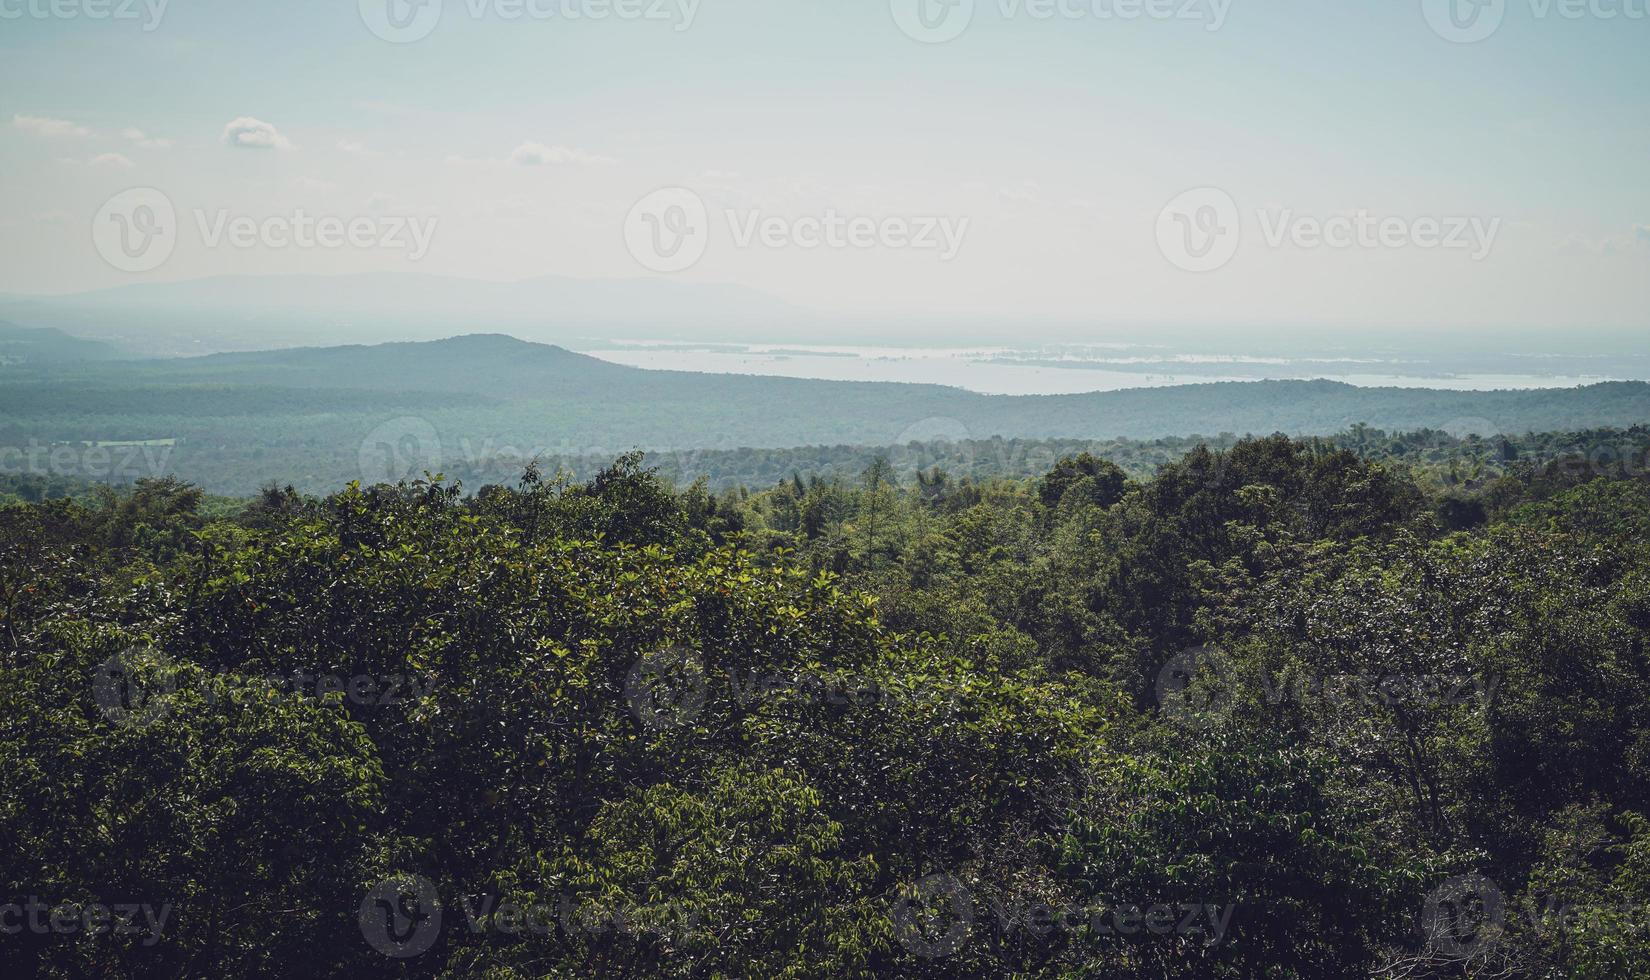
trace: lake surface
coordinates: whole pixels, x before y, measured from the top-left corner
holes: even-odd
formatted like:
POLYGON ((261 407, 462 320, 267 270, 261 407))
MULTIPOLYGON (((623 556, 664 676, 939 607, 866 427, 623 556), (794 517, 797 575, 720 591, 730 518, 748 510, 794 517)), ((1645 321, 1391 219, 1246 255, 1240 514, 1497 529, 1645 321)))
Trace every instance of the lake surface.
POLYGON ((634 341, 584 349, 584 353, 612 362, 648 369, 854 381, 903 382, 945 385, 988 394, 1064 394, 1214 382, 1271 379, 1330 379, 1360 386, 1482 390, 1568 387, 1643 376, 1647 367, 1633 359, 1605 359, 1568 356, 1486 355, 1479 359, 1315 354, 1297 357, 1214 354, 1123 344, 1024 348, 990 347, 961 348, 841 347, 810 345, 695 345, 665 342, 634 341))

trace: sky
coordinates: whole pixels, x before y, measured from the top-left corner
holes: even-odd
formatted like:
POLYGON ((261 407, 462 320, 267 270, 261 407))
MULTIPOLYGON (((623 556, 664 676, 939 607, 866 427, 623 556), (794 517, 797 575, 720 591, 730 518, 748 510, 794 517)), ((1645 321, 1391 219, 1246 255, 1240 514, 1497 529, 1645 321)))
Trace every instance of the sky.
POLYGON ((1650 0, 541 0, 0 0, 0 293, 59 293, 223 275, 402 271, 480 279, 652 277, 747 286, 831 317, 998 318, 1008 336, 1026 321, 1413 327, 1487 336, 1510 326, 1554 331, 1650 328, 1650 0))

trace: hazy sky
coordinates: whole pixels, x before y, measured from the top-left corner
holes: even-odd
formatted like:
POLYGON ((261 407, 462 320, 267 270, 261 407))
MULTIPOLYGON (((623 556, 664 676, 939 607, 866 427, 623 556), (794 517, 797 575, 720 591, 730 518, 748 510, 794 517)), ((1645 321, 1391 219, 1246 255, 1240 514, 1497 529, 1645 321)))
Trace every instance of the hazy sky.
POLYGON ((1650 0, 1452 0, 1360 0, 422 0, 171 0, 0 0, 0 292, 59 292, 232 273, 337 273, 391 269, 490 279, 645 276, 703 255, 673 276, 689 281, 735 282, 826 312, 968 314, 1131 321, 1589 327, 1650 325, 1650 0), (176 211, 175 247, 156 269, 122 273, 102 257, 93 234, 149 232, 153 211, 112 219, 104 203, 128 188, 155 188, 176 211), (299 216, 371 223, 372 233, 337 247, 298 247, 269 222, 303 222, 299 216), (244 244, 215 234, 249 217, 261 230, 244 244), (699 236, 683 253, 669 236, 699 236))

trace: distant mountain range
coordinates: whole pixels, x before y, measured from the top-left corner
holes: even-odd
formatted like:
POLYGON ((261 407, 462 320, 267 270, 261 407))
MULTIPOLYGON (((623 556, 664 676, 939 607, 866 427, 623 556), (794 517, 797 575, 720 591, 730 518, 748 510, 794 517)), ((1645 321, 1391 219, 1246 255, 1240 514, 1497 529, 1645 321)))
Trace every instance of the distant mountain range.
POLYGON ((496 282, 404 273, 373 273, 336 276, 230 276, 169 283, 145 283, 61 296, 0 295, 0 318, 31 326, 57 328, 115 344, 128 353, 145 356, 175 356, 337 342, 372 343, 406 339, 437 339, 486 327, 541 341, 609 340, 627 337, 702 337, 707 328, 728 339, 770 339, 780 325, 787 329, 807 325, 809 314, 761 292, 736 285, 695 283, 657 278, 585 280, 562 277, 496 282))
MULTIPOLYGON (((124 357, 174 357, 295 347, 433 340, 489 330, 584 351, 632 340, 758 345, 917 346, 1015 348, 1004 363, 1081 369, 1061 354, 1086 356, 1126 347, 1136 354, 1195 355, 1172 365, 1178 375, 1235 370, 1259 378, 1320 359, 1327 375, 1367 369, 1418 376, 1457 374, 1644 377, 1650 361, 1650 331, 1528 327, 1444 332, 1416 327, 1326 329, 1324 324, 1159 324, 980 313, 855 315, 820 313, 744 286, 660 277, 586 279, 552 276, 504 282, 398 272, 347 275, 226 276, 175 282, 145 282, 89 292, 51 296, 0 294, 0 319, 26 328, 52 328, 109 344, 124 357), (1280 358, 1272 370, 1248 358, 1280 358)), ((1106 370, 1164 371, 1164 366, 1130 367, 1127 363, 1106 370)))
POLYGON ((635 448, 670 451, 837 445, 888 446, 990 438, 1143 439, 1200 434, 1335 434, 1361 423, 1390 431, 1430 429, 1486 434, 1588 429, 1650 422, 1650 383, 1615 382, 1570 389, 1473 392, 1358 387, 1324 380, 1222 383, 1061 396, 990 396, 934 385, 844 382, 645 370, 618 365, 556 347, 489 333, 428 342, 279 350, 119 363, 46 363, 0 367, 0 446, 76 441, 173 442, 165 469, 222 492, 247 492, 269 479, 322 491, 353 479, 417 474, 424 465, 468 481, 509 479, 527 458, 601 457, 635 448), (403 445, 410 436, 421 454, 385 472, 369 461, 378 449, 403 445))

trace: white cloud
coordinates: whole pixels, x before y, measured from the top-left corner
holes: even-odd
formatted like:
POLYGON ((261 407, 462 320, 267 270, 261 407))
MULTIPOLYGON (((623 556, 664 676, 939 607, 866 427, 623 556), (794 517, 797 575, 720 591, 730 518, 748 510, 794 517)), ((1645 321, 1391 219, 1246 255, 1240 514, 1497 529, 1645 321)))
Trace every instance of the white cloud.
POLYGON ((147 136, 144 132, 134 127, 128 127, 122 131, 122 136, 143 148, 150 149, 169 149, 173 144, 171 140, 167 139, 147 136))
POLYGON ((399 197, 383 192, 374 192, 364 202, 364 209, 373 213, 384 213, 396 215, 405 215, 413 213, 429 214, 433 209, 427 204, 422 205, 408 199, 399 197))
POLYGON ((1640 246, 1650 245, 1650 225, 1635 224, 1629 234, 1612 235, 1595 239, 1576 233, 1572 233, 1559 243, 1558 250, 1561 254, 1572 255, 1613 255, 1631 251, 1640 246))
POLYGON ((377 112, 392 115, 411 115, 415 110, 405 104, 382 100, 356 100, 351 104, 356 108, 366 111, 377 112))
POLYGON ((1609 238, 1596 240, 1587 236, 1576 233, 1571 233, 1558 243, 1556 249, 1559 254, 1571 256, 1607 254, 1614 251, 1614 246, 1609 238))
POLYGON ((297 178, 295 184, 303 190, 320 193, 329 193, 337 189, 337 185, 329 181, 305 176, 297 178))
POLYGON ((1016 204, 1031 204, 1039 201, 1041 188, 1039 181, 1032 179, 1026 179, 998 189, 998 196, 1005 202, 1016 204))
POLYGON ((509 157, 510 162, 519 165, 530 166, 576 164, 585 165, 613 163, 611 159, 589 153, 579 149, 562 146, 547 146, 541 143, 528 141, 518 146, 509 157))
POLYGON ((46 211, 25 217, 7 218, 0 218, 0 228, 23 227, 30 227, 37 228, 43 224, 66 225, 72 221, 72 215, 63 211, 46 211))
POLYGON ((407 200, 391 195, 387 195, 382 191, 373 191, 361 206, 372 213, 379 214, 405 214, 411 211, 429 211, 426 205, 422 208, 407 200))
POLYGON ((96 167, 130 168, 135 165, 129 158, 119 153, 106 153, 93 157, 89 162, 89 166, 96 167))
POLYGON ((353 155, 368 155, 372 153, 362 141, 346 140, 340 139, 336 145, 338 150, 353 155))
POLYGON ((289 150, 294 149, 293 144, 272 125, 252 117, 239 117, 226 125, 223 135, 223 143, 237 148, 289 150))
POLYGON ((19 114, 13 114, 13 127, 35 132, 45 136, 64 136, 87 137, 92 135, 90 130, 70 121, 19 114))

